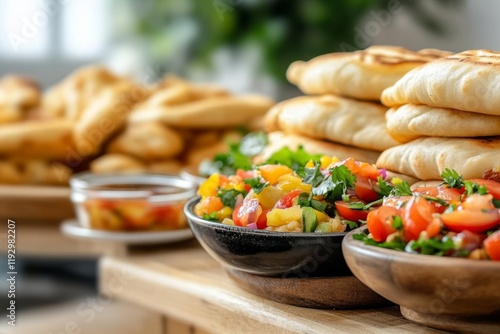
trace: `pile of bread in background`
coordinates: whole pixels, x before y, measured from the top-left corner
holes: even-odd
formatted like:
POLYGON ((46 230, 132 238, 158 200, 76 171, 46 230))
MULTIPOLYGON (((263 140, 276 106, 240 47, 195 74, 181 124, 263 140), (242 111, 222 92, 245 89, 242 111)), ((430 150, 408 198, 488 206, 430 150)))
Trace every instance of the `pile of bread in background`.
POLYGON ((346 151, 356 158, 376 163, 378 167, 419 180, 438 180, 444 168, 452 168, 467 178, 481 178, 485 172, 493 174, 500 180, 500 85, 500 53, 484 50, 467 51, 458 54, 432 49, 425 49, 416 52, 393 46, 374 46, 361 51, 323 55, 306 62, 299 61, 291 64, 287 72, 288 80, 310 96, 302 96, 279 103, 266 115, 265 124, 268 131, 281 131, 294 136, 296 141, 322 140, 316 145, 323 148, 327 146, 334 150, 346 151), (352 147, 331 146, 335 143, 352 147))
POLYGON ((176 173, 185 165, 196 167, 204 159, 227 150, 227 139, 237 141, 241 136, 234 128, 242 124, 250 130, 260 129, 262 121, 269 137, 269 145, 256 159, 262 161, 284 146, 296 149, 300 144, 307 151, 376 163, 378 167, 419 180, 439 179, 444 168, 452 168, 467 178, 480 178, 486 172, 500 180, 500 53, 484 50, 467 51, 458 54, 432 49, 412 51, 392 46, 374 46, 361 51, 335 53, 320 56, 306 62, 298 61, 291 64, 286 77, 306 94, 274 105, 273 101, 263 96, 234 96, 220 87, 191 83, 175 77, 167 77, 156 85, 144 86, 99 67, 82 68, 43 94, 34 82, 20 77, 6 77, 0 81, 0 183, 29 184, 65 184, 73 172, 89 169, 95 172, 135 171, 139 172, 176 173))
POLYGON ((259 128, 262 117, 274 103, 270 98, 257 95, 236 96, 217 86, 191 83, 175 77, 167 77, 153 85, 142 85, 129 78, 118 76, 101 67, 94 66, 81 68, 47 91, 43 93, 35 82, 19 76, 10 76, 0 79, 0 184, 66 184, 72 173, 89 169, 96 172, 113 172, 128 171, 166 173, 176 173, 185 165, 198 165, 201 160, 227 149, 226 136, 236 140, 240 135, 236 128, 243 125, 250 130, 259 128))

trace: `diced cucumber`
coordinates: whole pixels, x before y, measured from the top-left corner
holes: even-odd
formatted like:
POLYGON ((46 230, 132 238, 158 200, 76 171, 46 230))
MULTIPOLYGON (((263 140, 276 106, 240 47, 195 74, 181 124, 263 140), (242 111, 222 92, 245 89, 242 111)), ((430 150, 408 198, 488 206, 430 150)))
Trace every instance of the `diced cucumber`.
POLYGON ((314 209, 310 207, 303 207, 302 209, 302 213, 303 231, 306 232, 314 232, 318 223, 318 221, 316 213, 314 209))
POLYGON ((317 233, 328 233, 332 232, 332 224, 328 222, 324 222, 319 224, 315 231, 317 233))

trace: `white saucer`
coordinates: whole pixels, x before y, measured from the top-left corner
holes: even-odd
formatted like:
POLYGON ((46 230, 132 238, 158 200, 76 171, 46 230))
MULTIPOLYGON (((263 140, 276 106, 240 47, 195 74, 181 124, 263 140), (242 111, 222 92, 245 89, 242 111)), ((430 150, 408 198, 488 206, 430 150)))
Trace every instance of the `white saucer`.
POLYGON ((176 242, 193 238, 193 234, 189 228, 180 230, 164 231, 131 232, 114 232, 91 229, 81 226, 76 219, 64 220, 61 226, 61 230, 65 235, 78 238, 125 243, 131 245, 160 244, 164 244, 176 242))

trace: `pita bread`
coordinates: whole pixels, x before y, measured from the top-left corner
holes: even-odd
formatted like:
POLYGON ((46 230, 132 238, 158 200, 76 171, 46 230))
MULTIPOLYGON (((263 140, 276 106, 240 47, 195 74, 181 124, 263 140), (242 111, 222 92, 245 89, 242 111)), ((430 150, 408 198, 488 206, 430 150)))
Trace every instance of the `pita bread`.
POLYGON ((468 138, 457 138, 430 137, 426 138, 420 138, 406 144, 394 147, 383 152, 378 159, 376 163, 378 167, 415 177, 421 180, 435 180, 441 178, 441 174, 445 168, 454 169, 466 179, 471 178, 481 178, 486 170, 498 168, 500 164, 500 137, 468 138))
POLYGON ((53 121, 24 122, 0 126, 0 156, 13 155, 20 157, 40 158, 49 159, 63 159, 66 155, 72 146, 71 135, 73 126, 73 122, 69 120, 51 120, 53 121))
POLYGON ((287 78, 291 83, 297 85, 305 94, 336 94, 359 99, 370 100, 379 100, 383 90, 392 85, 410 70, 432 60, 450 55, 450 52, 431 49, 426 49, 418 51, 411 51, 400 47, 390 46, 373 46, 364 50, 347 53, 335 53, 319 56, 307 62, 299 61, 292 63, 287 71, 287 78))
POLYGON ((136 89, 139 87, 131 81, 122 81, 117 84, 104 89, 88 107, 77 122, 74 129, 73 138, 79 153, 84 156, 95 154, 100 150, 102 144, 115 133, 124 127, 130 111, 134 105, 146 97, 144 94, 136 94, 136 89))
POLYGON ((129 125, 124 132, 111 142, 107 150, 110 153, 119 153, 128 154, 146 161, 165 160, 173 157, 181 153, 184 147, 184 143, 182 137, 175 131, 162 124, 151 122, 143 122, 129 125))
POLYGON ((321 141, 298 135, 292 134, 287 134, 277 131, 268 134, 269 143, 264 150, 264 151, 254 158, 254 162, 258 164, 264 162, 274 153, 285 147, 287 147, 296 151, 300 145, 308 152, 312 154, 323 154, 329 156, 335 156, 342 160, 351 157, 359 161, 374 163, 381 152, 371 151, 339 144, 321 141))
POLYGON ((382 102, 386 105, 392 107, 409 103, 426 105, 436 107, 447 108, 500 116, 500 53, 487 50, 471 50, 433 61, 408 73, 391 87, 387 88, 382 95, 382 102))
POLYGON ((168 105, 143 105, 132 112, 129 119, 129 122, 158 121, 170 126, 182 128, 191 128, 206 129, 228 127, 243 125, 249 123, 256 118, 263 115, 273 106, 274 102, 268 98, 258 95, 235 96, 213 96, 188 102, 182 104, 168 105))
POLYGON ((266 116, 265 120, 266 130, 271 131, 281 130, 288 133, 300 134, 313 138, 324 139, 343 144, 371 150, 380 151, 399 144, 387 133, 385 126, 385 116, 386 108, 374 103, 357 101, 330 95, 322 96, 303 96, 284 101, 273 107, 266 116))
POLYGON ((403 106, 392 108, 386 112, 387 130, 392 137, 398 141, 404 143, 423 136, 446 137, 466 137, 495 136, 500 135, 500 116, 489 115, 467 112, 458 110, 439 108, 420 105, 407 104, 403 106))
POLYGON ((186 165, 196 170, 201 162, 206 159, 212 159, 216 155, 220 153, 225 153, 229 151, 229 144, 232 143, 240 142, 243 136, 241 133, 234 131, 225 131, 216 142, 210 145, 190 147, 187 151, 185 157, 186 165))

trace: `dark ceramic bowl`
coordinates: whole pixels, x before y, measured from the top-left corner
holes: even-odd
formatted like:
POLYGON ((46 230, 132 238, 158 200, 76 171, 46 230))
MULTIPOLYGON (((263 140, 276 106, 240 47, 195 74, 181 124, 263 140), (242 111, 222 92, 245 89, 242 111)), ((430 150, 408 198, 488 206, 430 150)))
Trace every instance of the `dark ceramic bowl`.
POLYGON ((300 278, 342 276, 352 275, 345 262, 342 252, 341 244, 346 233, 336 233, 326 234, 279 232, 260 230, 254 230, 241 227, 231 226, 205 220, 196 216, 193 212, 194 206, 200 201, 200 197, 191 199, 184 207, 184 212, 195 236, 207 252, 219 262, 225 266, 248 273, 264 276, 299 277, 300 278))
POLYGON ((428 326, 460 333, 500 333, 500 263, 493 261, 486 261, 415 254, 366 245, 362 242, 354 239, 353 234, 361 232, 367 233, 366 226, 348 233, 345 238, 342 246, 347 263, 356 277, 380 295, 401 306, 401 312, 406 318, 428 326))

